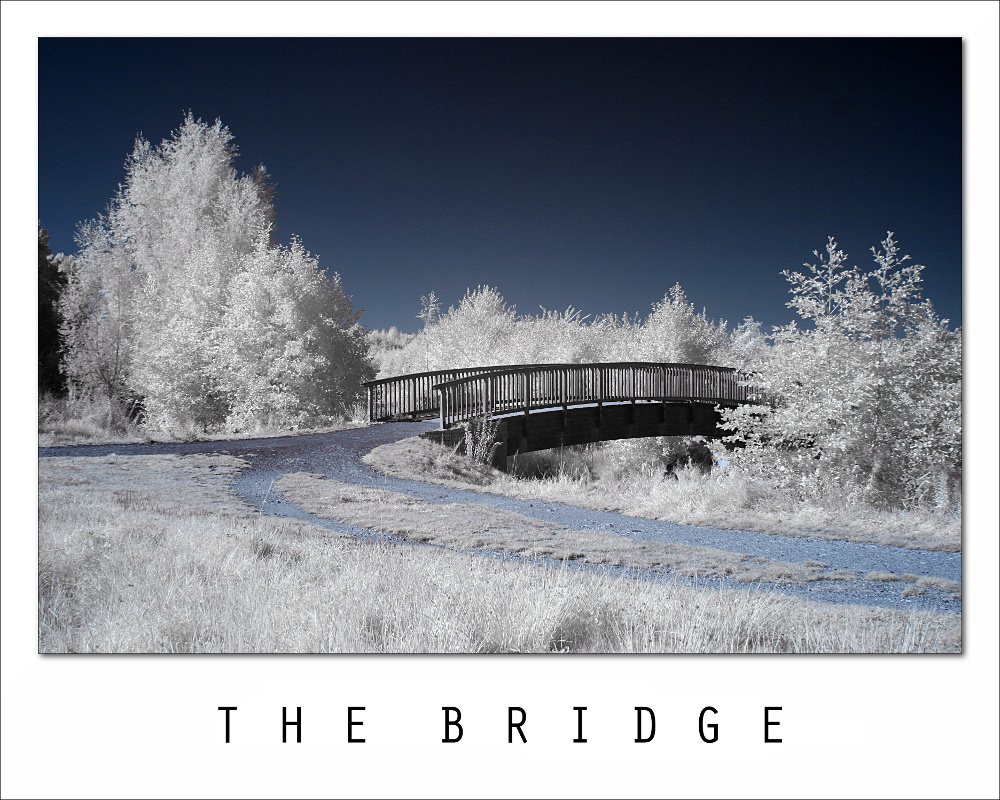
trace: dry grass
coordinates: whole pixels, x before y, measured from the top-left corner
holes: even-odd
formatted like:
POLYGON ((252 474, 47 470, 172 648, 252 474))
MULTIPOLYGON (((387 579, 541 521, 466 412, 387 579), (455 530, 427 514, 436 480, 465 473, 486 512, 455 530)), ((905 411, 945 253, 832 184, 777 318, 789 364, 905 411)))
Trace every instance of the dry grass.
POLYGON ((146 441, 139 429, 133 422, 122 404, 111 399, 77 395, 71 392, 68 396, 60 397, 49 394, 39 394, 38 413, 39 446, 47 446, 99 441, 103 443, 120 443, 146 441))
POLYGON ((904 597, 924 593, 924 587, 932 587, 942 591, 952 593, 951 597, 957 599, 961 597, 961 583, 943 578, 932 576, 922 576, 906 573, 899 575, 892 573, 879 571, 867 573, 864 580, 879 581, 902 581, 916 585, 908 587, 903 593, 904 597))
POLYGON ((934 587, 946 591, 953 592, 952 597, 960 597, 961 584, 957 582, 942 578, 931 576, 922 576, 915 581, 917 586, 926 587, 934 587))
POLYGON ((239 460, 214 456, 40 460, 39 529, 39 650, 50 652, 961 652, 960 619, 955 616, 826 605, 754 592, 713 591, 644 583, 483 559, 432 548, 383 546, 356 542, 310 524, 259 516, 232 496, 227 484, 239 460))
POLYGON ((864 577, 864 580, 870 581, 889 582, 899 581, 902 577, 896 574, 882 571, 875 571, 867 573, 864 577))
POLYGON ((480 490, 512 497, 570 503, 577 506, 679 523, 777 534, 874 543, 911 548, 959 552, 961 548, 961 517, 913 511, 886 512, 852 504, 831 495, 825 502, 801 503, 762 483, 719 468, 707 474, 696 468, 680 469, 672 477, 650 469, 617 476, 610 469, 598 478, 570 458, 545 478, 527 480, 480 465, 470 466, 466 459, 437 444, 423 439, 409 439, 375 448, 364 461, 393 476, 480 490))

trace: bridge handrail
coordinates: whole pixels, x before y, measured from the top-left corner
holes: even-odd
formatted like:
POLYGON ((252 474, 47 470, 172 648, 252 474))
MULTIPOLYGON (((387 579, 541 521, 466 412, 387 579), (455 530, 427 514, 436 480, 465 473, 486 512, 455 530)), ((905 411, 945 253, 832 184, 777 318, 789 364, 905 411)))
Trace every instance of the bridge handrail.
POLYGON ((607 362, 603 363, 522 365, 464 376, 436 384, 432 388, 438 393, 441 428, 481 415, 485 405, 494 413, 527 413, 533 409, 618 401, 707 402, 724 405, 757 402, 756 392, 748 383, 750 375, 731 367, 681 363, 647 362, 607 362))
POLYGON ((528 365, 523 364, 454 368, 387 377, 361 383, 367 389, 368 418, 370 422, 380 421, 408 415, 437 414, 439 410, 438 397, 432 389, 437 384, 467 377, 473 377, 490 372, 541 366, 566 366, 562 364, 528 365), (444 376, 448 376, 444 381, 438 380, 444 376))

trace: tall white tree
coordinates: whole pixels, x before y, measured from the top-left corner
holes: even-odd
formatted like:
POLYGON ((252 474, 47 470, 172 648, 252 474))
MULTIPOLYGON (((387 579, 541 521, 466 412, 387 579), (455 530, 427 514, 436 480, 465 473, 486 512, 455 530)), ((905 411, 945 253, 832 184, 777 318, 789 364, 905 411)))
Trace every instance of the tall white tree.
POLYGON ((104 215, 79 227, 80 264, 66 295, 67 371, 73 381, 115 394, 129 392, 141 398, 152 425, 247 423, 254 414, 275 415, 330 414, 359 391, 343 383, 367 375, 366 360, 350 348, 320 373, 311 352, 325 340, 313 330, 350 330, 358 321, 338 279, 327 280, 297 242, 290 248, 277 247, 272 238, 274 212, 264 167, 242 176, 231 166, 237 153, 229 131, 219 120, 210 125, 187 114, 180 128, 156 148, 140 137, 126 164, 126 177, 104 215), (266 392, 273 400, 263 404, 247 399, 262 390, 251 385, 251 371, 233 366, 240 360, 225 347, 262 348, 240 340, 236 332, 253 333, 263 342, 281 341, 281 353, 274 357, 293 365, 271 370, 266 392), (247 294, 268 296, 284 314, 255 315, 247 294), (290 380, 295 372, 312 375, 313 381, 290 380), (310 315, 309 322, 289 321, 296 315, 310 315), (240 310, 250 314, 250 320, 240 319, 240 310))

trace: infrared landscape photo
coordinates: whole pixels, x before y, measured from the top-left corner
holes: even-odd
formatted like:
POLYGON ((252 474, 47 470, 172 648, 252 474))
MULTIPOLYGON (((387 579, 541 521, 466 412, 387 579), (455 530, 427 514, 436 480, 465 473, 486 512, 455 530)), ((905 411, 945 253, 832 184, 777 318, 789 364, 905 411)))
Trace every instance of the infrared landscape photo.
POLYGON ((38 43, 38 649, 39 653, 632 654, 963 653, 962 42, 961 38, 39 38, 38 43))

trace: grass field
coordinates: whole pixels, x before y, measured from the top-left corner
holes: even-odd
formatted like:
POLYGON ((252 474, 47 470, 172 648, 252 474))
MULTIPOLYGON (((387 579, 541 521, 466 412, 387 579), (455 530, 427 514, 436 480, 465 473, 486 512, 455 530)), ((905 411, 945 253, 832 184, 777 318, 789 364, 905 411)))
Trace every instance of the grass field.
POLYGON ((498 561, 422 546, 387 546, 351 540, 316 525, 259 516, 232 495, 228 481, 241 464, 237 459, 217 456, 40 459, 39 469, 39 650, 50 652, 960 652, 961 620, 955 616, 814 603, 752 591, 717 591, 645 583, 498 561))

